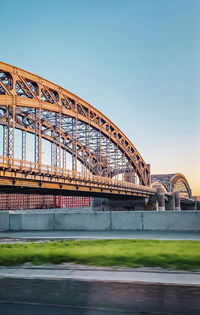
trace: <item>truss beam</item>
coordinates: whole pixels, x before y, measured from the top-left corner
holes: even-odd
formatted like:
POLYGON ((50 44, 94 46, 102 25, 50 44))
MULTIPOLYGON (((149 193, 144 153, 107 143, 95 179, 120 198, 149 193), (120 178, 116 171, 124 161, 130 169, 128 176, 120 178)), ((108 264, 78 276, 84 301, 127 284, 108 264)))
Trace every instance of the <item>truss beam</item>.
POLYGON ((51 142, 51 166, 58 168, 66 168, 66 152, 70 152, 72 157, 71 170, 77 172, 78 170, 78 161, 82 161, 82 172, 91 172, 106 177, 119 176, 120 172, 123 174, 128 169, 133 169, 138 178, 140 184, 146 186, 150 186, 150 170, 136 149, 126 136, 106 117, 96 109, 75 95, 64 89, 42 78, 15 67, 0 62, 0 107, 3 108, 4 116, 0 121, 3 126, 3 136, 4 142, 3 154, 11 159, 10 160, 14 159, 15 137, 15 128, 23 129, 21 154, 22 160, 26 160, 26 132, 34 133, 34 161, 41 169, 42 159, 42 139, 45 138, 51 142))

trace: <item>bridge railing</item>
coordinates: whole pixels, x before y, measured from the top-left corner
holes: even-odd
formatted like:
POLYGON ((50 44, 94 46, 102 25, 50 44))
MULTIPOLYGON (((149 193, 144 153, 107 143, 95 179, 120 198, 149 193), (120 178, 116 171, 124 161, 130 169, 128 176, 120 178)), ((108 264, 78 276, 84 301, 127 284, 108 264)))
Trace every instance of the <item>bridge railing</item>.
POLYGON ((14 159, 9 157, 4 156, 0 156, 0 169, 8 170, 11 171, 15 171, 32 174, 54 177, 66 179, 70 179, 72 181, 105 185, 108 186, 124 188, 130 190, 148 192, 155 193, 156 189, 146 186, 139 185, 121 180, 118 180, 106 177, 103 177, 89 173, 84 173, 76 171, 61 168, 54 166, 47 165, 18 159, 14 159))

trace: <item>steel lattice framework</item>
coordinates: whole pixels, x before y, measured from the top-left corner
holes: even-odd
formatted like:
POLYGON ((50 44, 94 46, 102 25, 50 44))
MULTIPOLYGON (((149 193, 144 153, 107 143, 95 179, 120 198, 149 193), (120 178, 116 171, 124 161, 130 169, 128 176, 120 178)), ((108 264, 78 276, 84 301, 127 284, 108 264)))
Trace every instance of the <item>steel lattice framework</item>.
MULTIPOLYGON (((122 174, 121 180, 134 183, 137 176, 138 184, 146 187, 150 186, 150 170, 137 150, 125 135, 106 117, 102 113, 86 102, 77 96, 62 88, 40 77, 10 65, 0 62, 0 123, 2 130, 2 164, 8 168, 17 164, 23 166, 27 165, 27 133, 34 135, 34 169, 39 175, 43 168, 42 153, 42 143, 45 140, 51 143, 51 171, 62 173, 68 168, 66 160, 67 153, 71 155, 71 171, 78 174, 78 163, 82 164, 82 173, 87 174, 92 174, 107 179, 114 179, 118 174, 122 174), (21 159, 16 162, 15 153, 15 129, 21 130, 21 139, 19 145, 21 148, 21 159)), ((18 173, 19 169, 17 165, 18 173)))
POLYGON ((191 198, 192 196, 192 192, 188 182, 184 175, 180 173, 175 173, 177 174, 162 174, 152 175, 151 178, 153 188, 155 184, 156 187, 156 183, 160 183, 168 192, 174 192, 178 191, 182 197, 191 198))

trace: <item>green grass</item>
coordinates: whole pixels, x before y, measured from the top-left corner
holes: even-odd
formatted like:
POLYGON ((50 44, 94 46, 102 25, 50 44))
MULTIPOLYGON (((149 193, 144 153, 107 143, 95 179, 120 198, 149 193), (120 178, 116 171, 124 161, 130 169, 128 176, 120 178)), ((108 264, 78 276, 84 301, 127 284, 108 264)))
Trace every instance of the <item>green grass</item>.
POLYGON ((58 264, 65 262, 70 262, 82 264, 101 266, 115 266, 136 267, 140 267, 144 266, 149 267, 157 267, 187 270, 196 269, 200 268, 200 241, 170 241, 148 240, 91 240, 85 241, 54 241, 42 243, 5 244, 0 245, 0 265, 19 265, 28 262, 32 262, 33 264, 54 263, 58 264))

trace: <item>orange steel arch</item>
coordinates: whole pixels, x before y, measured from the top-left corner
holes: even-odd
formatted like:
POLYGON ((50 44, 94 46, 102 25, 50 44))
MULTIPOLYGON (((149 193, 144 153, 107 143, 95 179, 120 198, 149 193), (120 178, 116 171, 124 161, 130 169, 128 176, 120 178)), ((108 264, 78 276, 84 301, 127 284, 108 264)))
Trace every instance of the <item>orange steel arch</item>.
MULTIPOLYGON (((89 155, 90 154, 92 160, 96 162, 97 165, 98 161, 97 163, 97 157, 94 153, 89 151, 89 149, 84 148, 83 144, 81 142, 77 141, 77 158, 80 162, 84 163, 84 157, 80 154, 83 152, 89 155)), ((15 123, 15 128, 20 130, 26 132, 30 133, 34 135, 36 131, 35 128, 26 127, 20 122, 16 120, 15 123)), ((49 135, 41 134, 42 139, 43 139, 53 143, 55 142, 58 147, 59 145, 59 139, 53 139, 53 137, 49 135)), ((73 154, 73 149, 68 146, 61 143, 60 145, 62 149, 65 149, 68 153, 73 154)), ((64 138, 69 140, 74 143, 75 142, 73 138, 69 135, 65 135, 63 131, 63 133, 61 136, 64 140, 64 138)), ((2 115, 2 118, 0 113, 0 119, 2 126, 7 126, 8 122, 2 115)), ((52 128, 53 124, 52 124, 48 122, 45 121, 41 122, 41 125, 45 127, 52 128)), ((90 169, 91 172, 95 174, 95 169, 93 165, 87 165, 90 169)), ((28 117, 34 119, 33 115, 29 114, 28 117)), ((25 114, 22 112, 18 112, 22 115, 25 114)))
POLYGON ((187 190, 188 196, 190 199, 192 196, 192 194, 191 189, 187 180, 184 175, 180 173, 176 173, 171 179, 171 190, 173 193, 176 183, 177 185, 177 182, 181 181, 184 185, 187 190))
POLYGON ((167 188, 166 184, 162 182, 156 181, 155 181, 151 183, 151 187, 154 188, 162 188, 164 192, 167 192, 168 191, 167 188))
POLYGON ((165 186, 166 190, 171 193, 175 191, 175 188, 176 184, 180 182, 183 183, 183 184, 187 191, 188 197, 191 198, 192 196, 192 192, 189 184, 186 178, 183 174, 179 173, 174 173, 176 174, 155 174, 151 176, 151 182, 152 182, 151 186, 153 187, 156 182, 160 183, 161 185, 165 186))
MULTIPOLYGON (((0 70, 6 74, 7 78, 6 83, 0 79, 0 105, 12 110, 12 115, 14 116, 16 107, 24 108, 29 108, 57 113, 62 117, 61 115, 65 115, 72 118, 89 125, 106 137, 123 153, 134 168, 140 180, 140 184, 147 186, 150 186, 150 170, 139 153, 127 137, 122 133, 120 129, 98 110, 74 94, 57 85, 50 82, 38 76, 13 66, 0 62, 0 70), (26 97, 24 97, 15 89, 22 90, 26 97)), ((39 152, 38 163, 41 163, 41 151, 39 147, 38 152, 39 152)), ((14 118, 11 127, 15 128, 14 118)), ((40 138, 40 134, 38 134, 39 140, 40 138)))

